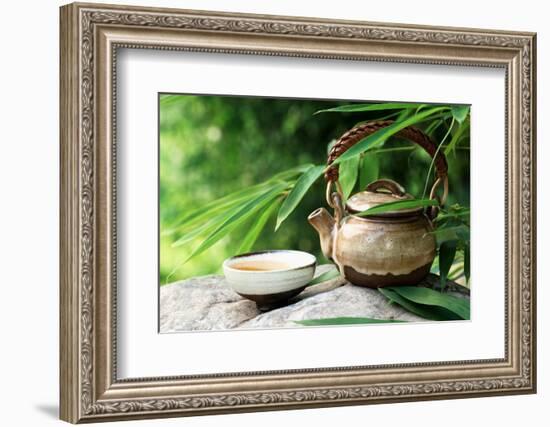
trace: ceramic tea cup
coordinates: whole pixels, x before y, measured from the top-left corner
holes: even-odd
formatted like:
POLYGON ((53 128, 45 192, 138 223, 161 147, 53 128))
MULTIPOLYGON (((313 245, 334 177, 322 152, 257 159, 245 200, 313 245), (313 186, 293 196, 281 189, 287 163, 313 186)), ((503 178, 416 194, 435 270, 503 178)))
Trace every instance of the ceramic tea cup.
POLYGON ((238 255, 228 259, 222 264, 225 278, 235 292, 248 299, 255 301, 260 310, 265 311, 283 305, 286 301, 300 293, 314 276, 316 264, 316 258, 309 253, 292 250, 271 250, 238 255))

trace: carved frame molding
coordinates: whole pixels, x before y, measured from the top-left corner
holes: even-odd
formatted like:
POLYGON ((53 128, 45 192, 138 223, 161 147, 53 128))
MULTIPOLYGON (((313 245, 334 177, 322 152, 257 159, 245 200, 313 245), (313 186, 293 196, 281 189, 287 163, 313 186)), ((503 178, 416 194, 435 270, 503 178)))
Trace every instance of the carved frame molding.
POLYGON ((476 396, 536 392, 535 289, 536 206, 535 159, 535 34, 314 19, 87 4, 73 4, 61 7, 61 83, 60 87, 61 183, 61 221, 60 345, 61 419, 73 422, 204 414, 476 396), (357 60, 504 67, 507 75, 506 168, 506 334, 505 359, 280 371, 165 378, 116 379, 116 163, 115 140, 116 130, 116 53, 118 48, 143 48, 357 60), (298 386, 287 387, 289 379, 298 386))

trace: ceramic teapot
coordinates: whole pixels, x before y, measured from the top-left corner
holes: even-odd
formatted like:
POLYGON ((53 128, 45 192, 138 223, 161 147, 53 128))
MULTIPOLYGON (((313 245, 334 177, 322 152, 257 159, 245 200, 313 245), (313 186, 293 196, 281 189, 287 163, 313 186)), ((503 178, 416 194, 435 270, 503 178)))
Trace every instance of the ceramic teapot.
MULTIPOLYGON (((354 195, 344 204, 341 187, 338 181, 338 164, 327 169, 325 176, 327 183, 326 201, 334 210, 334 218, 322 207, 310 214, 308 220, 319 233, 323 254, 338 266, 341 274, 350 282, 358 286, 377 287, 396 285, 416 285, 426 277, 429 272, 436 253, 436 241, 432 232, 434 228, 432 222, 440 208, 445 202, 448 192, 447 162, 442 152, 438 152, 435 144, 420 130, 411 126, 400 131, 396 136, 410 141, 419 145, 427 151, 430 156, 435 158, 436 179, 430 193, 430 197, 438 201, 438 206, 390 211, 370 216, 361 216, 355 215, 377 205, 390 202, 413 199, 399 183, 388 179, 380 179, 369 184, 365 190, 354 195), (437 188, 443 186, 443 193, 441 197, 436 194, 437 188)), ((369 135, 393 123, 392 120, 365 123, 358 126, 345 133, 335 144, 330 151, 327 162, 329 166, 343 153, 352 146, 369 135)))

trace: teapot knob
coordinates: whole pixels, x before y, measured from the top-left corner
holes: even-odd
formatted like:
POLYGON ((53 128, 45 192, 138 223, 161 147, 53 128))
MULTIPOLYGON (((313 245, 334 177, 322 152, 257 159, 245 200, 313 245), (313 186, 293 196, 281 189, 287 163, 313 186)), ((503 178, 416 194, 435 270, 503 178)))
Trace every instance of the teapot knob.
POLYGON ((388 179, 379 179, 367 185, 366 190, 372 192, 378 192, 379 189, 384 189, 390 191, 391 194, 399 196, 404 196, 406 193, 404 188, 398 183, 392 180, 388 179))

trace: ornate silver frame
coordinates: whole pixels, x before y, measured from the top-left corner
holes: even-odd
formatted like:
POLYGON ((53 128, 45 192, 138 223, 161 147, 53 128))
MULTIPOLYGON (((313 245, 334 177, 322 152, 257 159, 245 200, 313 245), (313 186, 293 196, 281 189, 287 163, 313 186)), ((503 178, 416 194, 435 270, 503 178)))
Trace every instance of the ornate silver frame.
POLYGON ((535 94, 535 33, 446 28, 274 16, 236 14, 90 4, 73 4, 61 7, 60 133, 61 137, 60 346, 61 418, 71 423, 136 418, 144 418, 450 398, 529 393, 536 391, 535 288, 536 273, 535 94), (170 378, 116 379, 116 256, 114 159, 116 53, 118 47, 162 49, 340 59, 503 67, 506 71, 506 177, 506 332, 504 359, 449 362, 223 374, 170 378))

